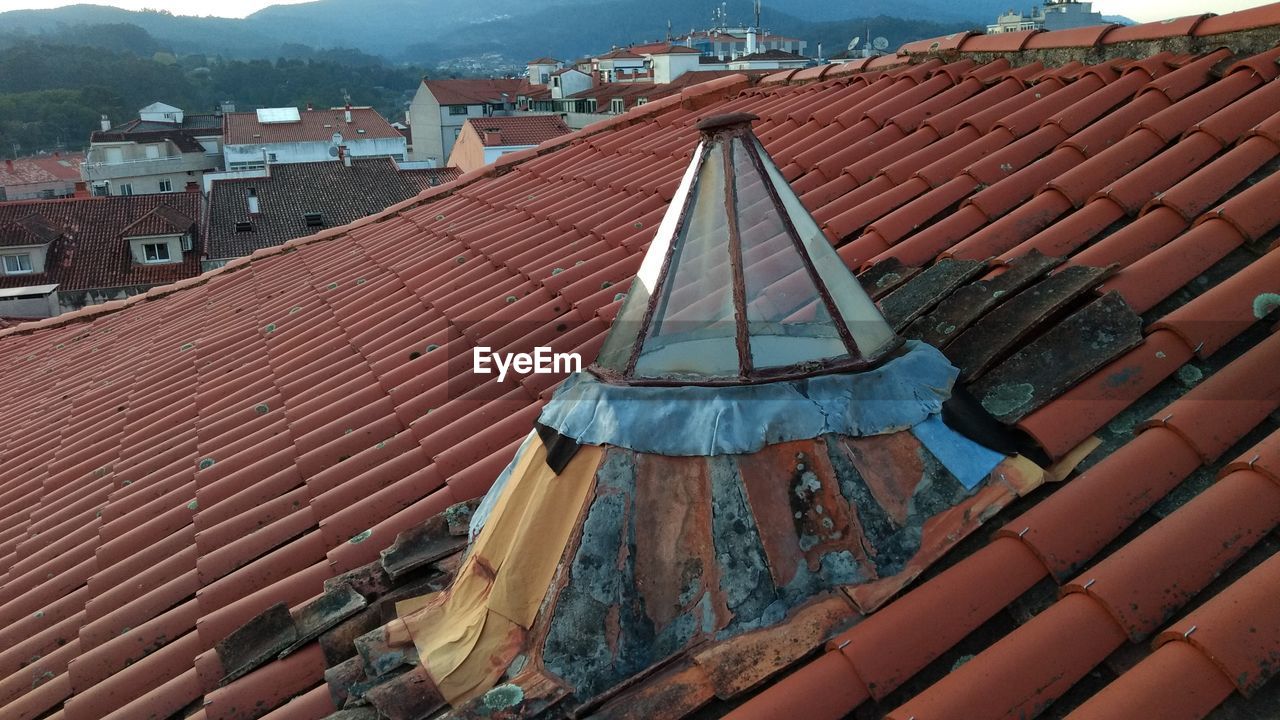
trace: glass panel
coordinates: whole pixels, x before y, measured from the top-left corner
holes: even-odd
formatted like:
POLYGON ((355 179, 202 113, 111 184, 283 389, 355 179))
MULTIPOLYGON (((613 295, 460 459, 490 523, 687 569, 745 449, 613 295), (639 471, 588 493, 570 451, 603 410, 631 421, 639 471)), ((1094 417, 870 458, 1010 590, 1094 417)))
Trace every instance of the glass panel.
MULTIPOLYGON (((771 162, 765 161, 765 166, 769 176, 795 226, 809 257, 832 298, 837 310, 843 317, 863 357, 872 358, 895 340, 895 333, 883 318, 877 307, 844 264, 812 217, 771 162)), ((759 152, 763 155, 764 151, 754 139, 759 152)))
POLYGON ((646 377, 735 377, 739 372, 733 297, 733 276, 730 262, 728 221, 725 203, 725 170, 723 153, 713 145, 700 172, 676 247, 636 369, 636 375, 646 377))
POLYGON ((766 183, 740 139, 734 139, 733 144, 735 172, 735 201, 743 247, 745 298, 753 368, 760 369, 783 367, 805 362, 846 357, 848 352, 810 274, 786 229, 782 215, 774 204, 766 183))

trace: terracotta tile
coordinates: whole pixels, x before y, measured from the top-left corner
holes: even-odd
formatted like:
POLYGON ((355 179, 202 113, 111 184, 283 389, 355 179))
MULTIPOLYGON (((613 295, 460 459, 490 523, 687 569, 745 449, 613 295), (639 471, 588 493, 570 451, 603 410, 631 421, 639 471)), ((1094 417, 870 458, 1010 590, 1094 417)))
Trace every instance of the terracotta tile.
POLYGON ((1152 325, 1153 329, 1167 329, 1177 334, 1202 357, 1210 356, 1243 331, 1258 321, 1261 307, 1255 305, 1274 285, 1274 279, 1280 271, 1280 254, 1270 252, 1213 288, 1195 301, 1175 310, 1152 325))
POLYGON ((1012 717, 1031 715, 1058 697, 1125 641, 1124 635, 1102 606, 1082 594, 1070 594, 886 716, 895 720, 906 720, 911 717, 963 718, 974 717, 1012 717), (1054 657, 1052 664, 1039 661, 1051 647, 1054 657))
POLYGON ((837 720, 870 697, 853 668, 840 652, 828 652, 800 671, 790 675, 725 716, 728 720, 765 720, 796 713, 805 718, 837 720))
POLYGON ((1130 305, 1139 313, 1145 312, 1227 255, 1231 251, 1243 244, 1244 239, 1236 229, 1227 223, 1216 219, 1201 225, 1130 265, 1102 286, 1102 292, 1119 291, 1130 305))
POLYGON ((983 52, 1006 53, 1022 51, 1026 46, 1028 41, 1035 35, 1042 32, 1042 30, 1025 30, 1016 32, 1002 33, 989 35, 979 34, 969 36, 962 42, 959 49, 965 52, 983 52))
POLYGON ((1231 694, 1234 688, 1230 680, 1202 653, 1186 643, 1175 642, 1162 647, 1129 670, 1071 712, 1070 720, 1122 720, 1139 717, 1158 717, 1173 720, 1198 720, 1209 715, 1213 709, 1231 694))
MULTIPOLYGON (((1276 609, 1272 592, 1280 575, 1280 555, 1273 555, 1219 594, 1160 634, 1156 640, 1157 654, 1170 645, 1186 643, 1208 656, 1224 673, 1241 693, 1248 697, 1270 679, 1276 672, 1273 660, 1280 642, 1280 616, 1276 609)), ((1241 471, 1224 478, 1254 476, 1257 482, 1269 483, 1273 491, 1276 486, 1248 471, 1241 471)))
POLYGON ((1125 42, 1149 41, 1188 35, 1192 34, 1195 29, 1205 18, 1213 16, 1209 14, 1188 16, 1170 20, 1119 27, 1115 28, 1103 38, 1103 43, 1108 45, 1125 42))
POLYGON ((1208 36, 1272 25, 1280 23, 1280 8, 1272 3, 1257 7, 1208 18, 1199 24, 1193 33, 1197 36, 1208 36))

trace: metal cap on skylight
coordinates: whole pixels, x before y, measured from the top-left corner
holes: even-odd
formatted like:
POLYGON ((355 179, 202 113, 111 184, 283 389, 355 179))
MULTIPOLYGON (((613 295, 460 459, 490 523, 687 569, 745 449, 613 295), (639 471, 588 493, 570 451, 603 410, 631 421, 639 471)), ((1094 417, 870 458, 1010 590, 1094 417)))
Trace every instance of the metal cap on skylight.
POLYGON ((702 138, 592 370, 606 380, 636 384, 737 384, 863 369, 873 365, 899 346, 900 341, 837 254, 751 131, 752 114, 737 113, 707 118, 698 124, 702 138))

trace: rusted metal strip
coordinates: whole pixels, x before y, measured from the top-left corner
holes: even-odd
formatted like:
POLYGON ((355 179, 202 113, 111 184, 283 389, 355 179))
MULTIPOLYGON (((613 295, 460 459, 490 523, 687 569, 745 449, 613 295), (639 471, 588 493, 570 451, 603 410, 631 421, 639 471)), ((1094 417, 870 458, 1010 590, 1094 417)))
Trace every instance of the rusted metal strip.
POLYGON ((1086 266, 1072 266, 1042 281, 995 308, 960 336, 947 350, 948 357, 961 371, 961 380, 967 382, 980 376, 1013 350, 1045 323, 1056 317, 1084 295, 1097 286, 1113 272, 1113 268, 1098 268, 1086 266))
POLYGON ((990 372, 971 388, 985 409, 1002 422, 1012 424, 1066 391, 1104 365, 1142 342, 1142 320, 1128 305, 1118 292, 1111 292, 1072 315, 990 372))
POLYGON ((901 331, 919 317, 932 309, 961 286, 974 278, 986 268, 987 264, 982 261, 948 258, 939 261, 899 286, 880 301, 881 310, 887 322, 897 331, 901 331))
POLYGON ((1012 297, 1062 262, 1060 258, 1044 255, 1035 249, 1027 254, 1009 262, 1003 273, 991 279, 974 282, 958 289, 928 314, 915 320, 903 333, 906 337, 923 341, 944 349, 981 317, 993 308, 1012 297))

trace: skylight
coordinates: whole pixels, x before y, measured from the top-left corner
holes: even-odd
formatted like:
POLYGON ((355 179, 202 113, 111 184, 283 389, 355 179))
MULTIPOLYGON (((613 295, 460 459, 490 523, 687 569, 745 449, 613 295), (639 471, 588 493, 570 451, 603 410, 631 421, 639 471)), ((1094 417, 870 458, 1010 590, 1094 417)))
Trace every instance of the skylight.
POLYGON ((263 108, 256 111, 258 122, 264 124, 275 124, 300 122, 301 118, 297 107, 285 107, 283 108, 263 108))
POLYGON ((896 336, 810 216, 749 128, 754 115, 734 114, 709 118, 698 125, 705 135, 662 223, 601 352, 595 371, 606 379, 637 384, 664 382, 715 384, 753 382, 870 367, 899 345, 896 336))

